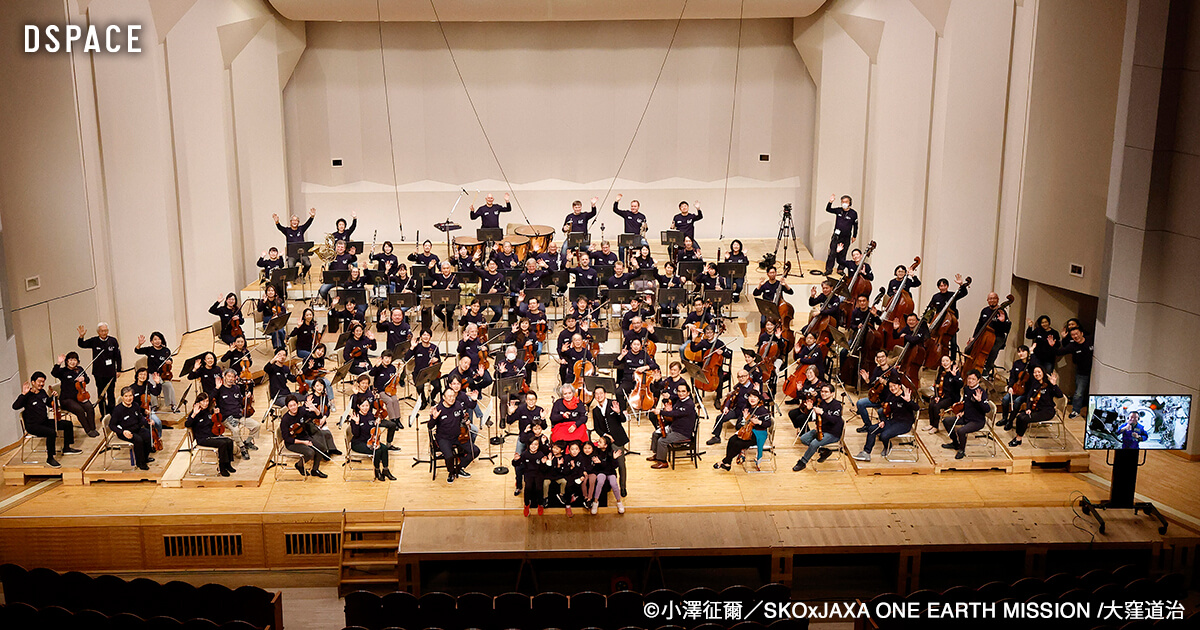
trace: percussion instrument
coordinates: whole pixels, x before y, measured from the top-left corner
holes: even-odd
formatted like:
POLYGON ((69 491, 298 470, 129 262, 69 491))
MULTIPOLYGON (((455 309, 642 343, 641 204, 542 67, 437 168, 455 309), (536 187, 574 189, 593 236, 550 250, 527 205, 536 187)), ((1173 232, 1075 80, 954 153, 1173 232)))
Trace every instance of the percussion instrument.
POLYGON ((533 252, 538 254, 546 252, 555 232, 553 227, 542 225, 523 225, 515 228, 514 233, 520 236, 527 237, 530 242, 530 248, 533 252))
POLYGON ((531 241, 529 237, 517 235, 508 235, 502 240, 509 243, 513 246, 514 254, 519 262, 523 262, 529 253, 531 241))
POLYGON ((453 238, 453 245, 456 252, 461 248, 465 247, 473 258, 482 254, 484 244, 476 238, 468 236, 461 236, 453 238))

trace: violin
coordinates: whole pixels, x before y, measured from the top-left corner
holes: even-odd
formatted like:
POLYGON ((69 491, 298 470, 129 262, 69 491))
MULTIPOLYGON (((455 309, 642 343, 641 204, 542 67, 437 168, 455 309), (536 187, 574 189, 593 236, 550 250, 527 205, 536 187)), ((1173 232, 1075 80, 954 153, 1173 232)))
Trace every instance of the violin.
POLYGON ((164 382, 171 381, 173 380, 173 362, 168 358, 160 367, 158 373, 164 382))
POLYGON ((150 419, 147 414, 147 420, 150 425, 152 436, 152 446, 155 451, 160 451, 163 449, 163 445, 161 437, 161 432, 157 426, 150 419))
POLYGON ((885 391, 888 389, 888 375, 895 369, 895 365, 884 371, 872 384, 868 391, 868 399, 874 404, 879 404, 885 391))
POLYGON ((471 442, 470 429, 465 416, 464 419, 460 425, 459 431, 458 442, 461 444, 467 444, 471 442))
POLYGON ((251 417, 255 414, 255 410, 253 406, 254 400, 253 387, 247 387, 243 402, 243 417, 247 418, 251 417))
POLYGON ((390 378, 383 391, 389 396, 393 397, 397 396, 399 376, 402 374, 401 370, 397 367, 395 374, 390 378))
POLYGON ((371 427, 370 435, 367 441, 367 446, 373 450, 378 449, 381 444, 381 428, 378 420, 377 419, 372 428, 371 427))
POLYGON ((375 416, 377 420, 384 420, 388 419, 388 413, 385 402, 380 398, 376 398, 372 404, 375 416))
POLYGON ((296 438, 303 438, 308 432, 305 422, 296 422, 291 425, 289 431, 292 436, 296 438))
POLYGON ((547 323, 544 321, 538 321, 532 325, 533 332, 535 337, 538 342, 543 343, 546 341, 547 329, 547 323))
POLYGON ((489 354, 485 346, 481 346, 478 356, 479 356, 478 363, 478 367, 486 371, 490 369, 491 365, 489 354))
POLYGON ((358 360, 363 358, 365 354, 365 349, 361 346, 354 346, 350 351, 349 355, 352 360, 358 360))
POLYGON ((752 421, 754 417, 753 410, 751 409, 748 414, 743 425, 739 427, 736 433, 738 438, 747 441, 753 441, 753 429, 754 425, 752 421))
POLYGON ((212 422, 212 426, 211 431, 214 436, 219 436, 225 433, 226 429, 221 412, 214 406, 211 418, 212 422))
POLYGON ((1027 370, 1022 370, 1017 379, 1012 386, 1013 396, 1022 396, 1025 394, 1029 379, 1030 379, 1030 372, 1027 370))
POLYGON ((230 319, 230 335, 235 338, 243 335, 244 332, 241 325, 241 320, 239 315, 235 314, 236 315, 230 319))
POLYGON ((89 402, 90 398, 90 395, 87 390, 86 382, 78 380, 74 382, 76 390, 76 400, 81 403, 89 402))
POLYGON ((250 366, 252 362, 248 352, 245 356, 237 362, 240 367, 239 379, 246 381, 252 380, 252 375, 250 371, 250 366))

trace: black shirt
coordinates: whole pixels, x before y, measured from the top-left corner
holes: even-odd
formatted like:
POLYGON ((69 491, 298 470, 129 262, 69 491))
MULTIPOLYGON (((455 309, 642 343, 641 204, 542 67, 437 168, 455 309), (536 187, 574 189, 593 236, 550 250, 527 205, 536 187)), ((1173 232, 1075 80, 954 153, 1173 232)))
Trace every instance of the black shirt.
POLYGON ((81 337, 77 342, 78 348, 91 349, 94 361, 92 365, 93 374, 98 378, 113 377, 123 369, 118 340, 111 335, 103 339, 97 336, 85 339, 81 337))
POLYGON ((889 282, 886 294, 889 297, 894 295, 903 281, 906 292, 915 287, 921 286, 921 281, 916 275, 909 273, 904 280, 898 280, 893 277, 889 282))
POLYGON ((12 406, 13 410, 21 410, 22 419, 27 427, 49 428, 55 430, 54 424, 48 413, 51 408, 51 399, 44 388, 38 392, 30 391, 17 397, 12 406))
POLYGON ((441 401, 435 406, 428 424, 435 429, 436 436, 440 438, 456 438, 459 434, 460 428, 463 423, 467 413, 476 406, 477 402, 467 397, 460 397, 448 407, 441 401))
POLYGON ((698 206, 694 213, 690 213, 686 215, 681 212, 675 215, 672 222, 673 227, 680 232, 683 237, 692 237, 694 241, 694 224, 698 221, 703 219, 703 213, 698 206))
POLYGON ((499 222, 499 213, 512 212, 512 207, 510 202, 502 206, 494 203, 490 205, 485 204, 470 212, 470 218, 473 220, 479 219, 481 222, 480 227, 484 229, 495 229, 500 227, 499 222))
POLYGON ((599 274, 596 268, 590 266, 586 268, 577 267, 567 270, 575 279, 575 287, 595 287, 599 286, 599 274))
POLYGON ((780 280, 774 281, 767 281, 753 290, 753 295, 769 302, 775 302, 779 291, 782 289, 783 293, 789 294, 793 294, 793 290, 789 287, 782 287, 780 280))
POLYGON ((822 411, 820 418, 822 432, 828 436, 832 435, 839 437, 843 434, 844 426, 844 419, 842 415, 843 409, 843 404, 836 398, 828 402, 821 400, 818 401, 818 405, 822 411))
MULTIPOLYGON (((288 382, 295 382, 296 378, 288 367, 278 365, 273 361, 268 363, 264 366, 264 370, 268 377, 268 391, 273 402, 280 395, 286 395, 290 393, 288 382)), ((309 361, 308 368, 319 368, 323 366, 324 358, 314 358, 309 361)))
POLYGON ((826 212, 837 215, 835 220, 834 229, 832 233, 832 238, 836 240, 847 241, 858 236, 858 216, 856 211, 852 208, 843 209, 839 206, 835 208, 831 203, 827 203, 826 212))
POLYGON ((578 426, 586 425, 588 410, 587 406, 579 399, 575 398, 576 405, 574 409, 568 409, 562 399, 555 401, 550 412, 550 421, 552 426, 564 423, 571 422, 578 426))
POLYGON ((148 428, 146 412, 136 403, 131 407, 126 406, 122 402, 115 405, 110 412, 109 430, 120 435, 124 431, 136 433, 148 428))
POLYGON ((220 436, 214 436, 212 430, 213 423, 211 416, 211 403, 209 408, 203 409, 194 416, 189 415, 188 419, 184 422, 186 427, 191 428, 194 438, 198 441, 202 441, 220 436))
POLYGON ((164 364, 171 356, 171 350, 165 346, 155 348, 151 345, 135 348, 134 352, 147 357, 147 368, 149 372, 154 373, 159 372, 164 364))
POLYGON ((244 398, 242 387, 236 383, 232 386, 221 386, 216 390, 215 397, 218 408, 225 418, 241 418, 243 415, 243 402, 244 398))
POLYGON ((621 210, 618 205, 619 202, 614 201, 613 208, 613 213, 624 219, 624 234, 640 234, 642 227, 646 222, 646 216, 640 212, 635 213, 630 210, 621 210))
POLYGON ((687 400, 677 400, 673 401, 671 410, 664 410, 659 414, 670 422, 669 427, 671 432, 680 434, 689 439, 694 437, 697 418, 694 398, 689 396, 687 400))
POLYGON ((90 379, 82 367, 77 365, 75 368, 68 368, 64 365, 55 365, 51 370, 51 376, 58 378, 60 382, 60 394, 63 400, 78 400, 76 387, 75 386, 76 379, 82 375, 84 384, 90 383, 90 379))
POLYGON ((277 229, 284 234, 286 243, 299 243, 305 241, 305 232, 310 227, 313 222, 314 218, 310 216, 307 220, 296 228, 290 227, 290 223, 286 226, 280 223, 276 223, 277 229))
POLYGON ((564 222, 564 226, 569 226, 569 231, 573 233, 583 233, 588 231, 588 225, 592 219, 596 218, 597 212, 595 206, 592 206, 590 210, 582 211, 577 215, 573 211, 565 216, 564 222))
POLYGON ((1076 375, 1089 375, 1092 365, 1094 342, 1085 336, 1083 342, 1077 343, 1069 338, 1062 342, 1061 347, 1058 352, 1059 355, 1071 354, 1073 359, 1076 375))
POLYGON ((599 435, 607 435, 611 437, 613 442, 618 445, 624 445, 629 443, 629 437, 624 427, 625 417, 621 411, 613 411, 614 398, 606 398, 603 410, 599 404, 592 409, 592 422, 595 433, 599 435))

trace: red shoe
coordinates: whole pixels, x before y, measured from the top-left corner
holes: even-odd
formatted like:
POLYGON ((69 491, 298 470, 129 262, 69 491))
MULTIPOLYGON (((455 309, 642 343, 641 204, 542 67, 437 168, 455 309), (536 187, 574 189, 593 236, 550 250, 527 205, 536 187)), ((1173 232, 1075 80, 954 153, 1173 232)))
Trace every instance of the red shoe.
POLYGON ((526 518, 530 515, 530 511, 529 506, 525 506, 523 510, 523 514, 526 518))
POLYGON ((572 509, 570 505, 567 505, 565 508, 566 513, 569 518, 573 518, 573 513, 572 509))
POLYGON ((537 514, 541 517, 544 513, 544 506, 540 505, 539 505, 537 509, 537 514))

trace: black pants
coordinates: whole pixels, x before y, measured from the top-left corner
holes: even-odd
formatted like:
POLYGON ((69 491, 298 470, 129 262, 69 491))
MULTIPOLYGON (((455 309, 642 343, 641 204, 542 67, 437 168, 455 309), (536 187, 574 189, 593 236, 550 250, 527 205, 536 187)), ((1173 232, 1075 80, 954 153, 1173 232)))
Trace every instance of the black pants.
POLYGON ((726 454, 723 463, 727 465, 731 464, 734 458, 744 450, 749 447, 757 445, 755 439, 744 440, 734 434, 727 443, 726 454))
POLYGON ((452 474, 456 474, 467 466, 478 453, 478 448, 472 443, 462 444, 458 442, 458 433, 451 436, 436 435, 435 439, 436 444, 444 459, 447 468, 452 474))
POLYGON ((369 455, 373 454, 373 461, 375 469, 384 468, 388 468, 389 464, 388 454, 388 450, 385 445, 380 445, 377 449, 372 449, 366 442, 359 440, 354 440, 351 444, 351 449, 355 452, 369 455))
POLYGON ((807 425, 809 412, 801 407, 788 410, 788 416, 794 428, 798 429, 802 429, 807 425))
POLYGON ((145 427, 131 432, 131 437, 127 438, 124 436, 124 432, 118 432, 117 437, 122 440, 132 444, 135 464, 140 467, 147 466, 150 450, 152 443, 152 436, 149 428, 145 427))
POLYGON ((216 448, 220 467, 225 468, 230 466, 233 458, 234 446, 234 442, 231 438, 220 436, 197 440, 196 443, 201 446, 216 448))
POLYGON ((1028 428, 1031 423, 1042 422, 1049 420, 1057 413, 1055 407, 1048 407, 1043 409, 1037 410, 1031 412, 1027 411, 1019 413, 1016 417, 1016 431, 1018 436, 1024 436, 1028 428))
MULTIPOLYGON (((100 415, 102 416, 110 413, 114 405, 116 374, 95 374, 98 394, 98 402, 100 415)), ((87 430, 94 430, 94 424, 93 427, 87 430)))
MULTIPOLYGON (((45 438, 48 457, 53 458, 56 451, 57 436, 58 432, 53 425, 53 421, 47 421, 52 424, 42 425, 27 425, 26 429, 30 434, 45 438)), ((64 448, 70 447, 73 443, 73 423, 66 419, 57 421, 57 429, 63 431, 63 444, 64 448)))
POLYGON ((63 398, 61 401, 62 408, 68 412, 76 416, 81 426, 85 431, 90 432, 96 431, 95 410, 90 402, 81 403, 75 400, 63 398))
POLYGON ((941 414, 947 411, 953 406, 954 402, 948 398, 944 397, 937 401, 931 401, 928 406, 930 426, 937 428, 941 419, 941 414))
MULTIPOLYGON (((380 427, 387 429, 387 444, 392 444, 396 430, 402 427, 398 420, 387 419, 379 421, 380 427)), ((382 448, 382 450, 387 450, 386 448, 382 448)), ((358 452, 364 452, 363 450, 358 452)))
POLYGON ((453 326, 452 320, 454 312, 454 305, 438 305, 433 307, 433 312, 442 322, 447 331, 452 330, 453 326))
POLYGON ((835 267, 835 261, 838 269, 844 269, 847 264, 846 256, 849 250, 849 245, 850 241, 848 237, 838 235, 831 238, 830 247, 825 269, 825 275, 829 276, 835 267), (836 248, 839 244, 843 245, 841 251, 836 248))
POLYGON ((286 446, 287 450, 300 454, 304 461, 312 460, 312 471, 319 470, 320 460, 320 456, 315 449, 305 444, 296 443, 286 446))
POLYGON ((955 446, 956 450, 961 451, 965 450, 967 437, 972 433, 979 431, 985 424, 984 420, 965 421, 959 420, 955 427, 955 422, 956 418, 951 417, 946 419, 943 424, 945 429, 950 435, 951 443, 955 446))
POLYGON ((523 472, 524 488, 524 505, 527 507, 535 507, 543 504, 544 499, 542 490, 543 480, 542 476, 536 472, 523 472))

